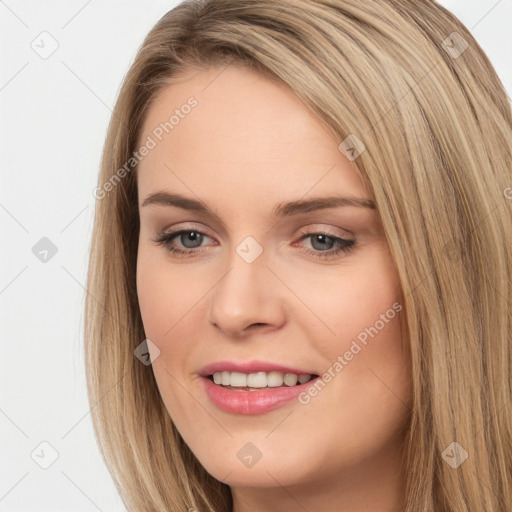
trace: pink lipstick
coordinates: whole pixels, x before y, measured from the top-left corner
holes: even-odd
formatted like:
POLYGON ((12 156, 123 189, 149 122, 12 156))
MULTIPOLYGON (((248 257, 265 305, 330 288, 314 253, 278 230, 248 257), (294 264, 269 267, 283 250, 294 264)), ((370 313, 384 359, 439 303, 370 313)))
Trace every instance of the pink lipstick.
POLYGON ((294 400, 319 378, 318 374, 311 370, 288 367, 280 364, 258 361, 238 363, 230 361, 220 361, 205 366, 199 371, 207 397, 220 409, 229 413, 251 415, 262 414, 284 406, 294 400))

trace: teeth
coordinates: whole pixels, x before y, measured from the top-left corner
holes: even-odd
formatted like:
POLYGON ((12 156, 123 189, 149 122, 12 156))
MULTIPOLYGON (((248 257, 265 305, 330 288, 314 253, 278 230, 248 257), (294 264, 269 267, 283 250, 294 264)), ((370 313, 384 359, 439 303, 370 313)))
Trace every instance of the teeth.
POLYGON ((268 378, 264 372, 258 372, 260 373, 251 374, 247 375, 246 381, 246 385, 249 387, 258 388, 266 387, 268 378))
POLYGON ((223 371, 213 373, 213 379, 214 383, 222 386, 243 387, 257 388, 274 387, 280 387, 284 385, 289 387, 308 382, 312 377, 312 375, 304 374, 283 373, 278 371, 262 372, 247 374, 236 372, 223 371))
POLYGON ((247 385, 247 375, 239 372, 231 372, 230 375, 230 385, 237 387, 246 387, 247 385))
POLYGON ((284 384, 288 386, 295 386, 297 383, 298 376, 295 374, 290 373, 286 373, 284 376, 284 384))
MULTIPOLYGON (((279 387, 283 385, 284 380, 284 376, 281 372, 275 371, 270 371, 266 376, 267 381, 266 385, 269 387, 279 387)), ((266 372, 261 372, 264 373, 266 372)))

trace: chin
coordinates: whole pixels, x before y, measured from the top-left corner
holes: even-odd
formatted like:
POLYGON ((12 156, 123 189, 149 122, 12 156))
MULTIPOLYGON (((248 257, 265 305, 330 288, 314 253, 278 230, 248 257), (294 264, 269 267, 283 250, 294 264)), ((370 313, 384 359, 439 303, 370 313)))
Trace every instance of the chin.
POLYGON ((231 438, 220 448, 218 444, 213 451, 211 443, 205 449, 194 453, 205 470, 216 479, 230 486, 243 487, 275 487, 279 485, 287 485, 303 484, 314 478, 313 469, 315 462, 297 447, 304 446, 304 442, 295 441, 286 446, 277 446, 269 440, 263 440, 268 433, 254 436, 255 442, 247 441, 248 436, 243 436, 231 438))

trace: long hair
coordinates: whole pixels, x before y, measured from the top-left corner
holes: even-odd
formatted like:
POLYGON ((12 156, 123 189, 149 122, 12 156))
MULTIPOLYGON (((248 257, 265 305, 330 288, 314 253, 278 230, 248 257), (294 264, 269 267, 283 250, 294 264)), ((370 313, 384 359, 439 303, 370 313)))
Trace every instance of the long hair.
POLYGON ((139 231, 136 153, 145 112, 157 93, 185 68, 239 65, 284 82, 341 143, 348 141, 358 147, 357 169, 375 201, 403 290, 407 345, 411 355, 413 397, 403 462, 407 469, 405 512, 512 511, 512 153, 512 113, 504 88, 481 47, 456 17, 432 0, 188 0, 165 14, 148 34, 124 80, 109 125, 99 179, 87 285, 85 332, 87 384, 96 438, 108 468, 128 510, 141 512, 197 509, 201 512, 225 512, 232 509, 231 489, 205 471, 176 430, 162 401, 151 369, 133 355, 145 337, 136 294, 136 257, 139 231))

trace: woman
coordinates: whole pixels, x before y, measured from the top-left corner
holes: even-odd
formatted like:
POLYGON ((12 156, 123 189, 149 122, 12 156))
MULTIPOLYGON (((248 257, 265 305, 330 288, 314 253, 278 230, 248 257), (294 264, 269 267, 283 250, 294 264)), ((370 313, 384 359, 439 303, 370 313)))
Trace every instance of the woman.
POLYGON ((506 94, 490 63, 467 29, 445 9, 430 1, 296 0, 292 2, 207 0, 182 3, 162 18, 148 35, 124 81, 109 128, 99 180, 86 305, 86 346, 88 389, 99 445, 127 508, 136 511, 190 510, 219 512, 303 510, 364 511, 512 511, 511 315, 512 217, 512 116, 506 94))

